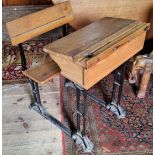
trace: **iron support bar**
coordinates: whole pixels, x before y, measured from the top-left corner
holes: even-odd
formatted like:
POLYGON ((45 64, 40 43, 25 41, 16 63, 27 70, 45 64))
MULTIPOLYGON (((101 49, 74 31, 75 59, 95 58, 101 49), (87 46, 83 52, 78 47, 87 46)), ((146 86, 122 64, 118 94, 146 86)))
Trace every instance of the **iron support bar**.
POLYGON ((125 64, 121 65, 121 67, 115 71, 114 79, 113 88, 112 95, 112 99, 111 104, 110 102, 107 106, 107 108, 117 115, 118 119, 125 118, 126 114, 125 110, 120 106, 120 102, 122 97, 123 88, 124 80, 125 73, 126 63, 123 63, 125 64), (116 91, 117 89, 118 87, 118 92, 116 91), (117 96, 116 98, 116 94, 117 92, 117 96))
POLYGON ((30 108, 34 110, 40 114, 42 116, 48 120, 61 130, 67 135, 71 138, 72 138, 72 133, 69 128, 68 128, 65 126, 58 120, 47 112, 46 112, 45 108, 41 105, 38 105, 36 101, 34 104, 33 102, 30 106, 30 108), (43 110, 40 110, 41 109, 43 110))
MULTIPOLYGON (((94 101, 96 101, 94 102, 98 104, 98 105, 106 107, 106 102, 103 100, 98 98, 94 95, 90 93, 87 91, 81 91, 81 93, 85 93, 87 96, 88 97, 94 101)), ((75 84, 71 81, 67 80, 65 84, 65 87, 70 87, 74 89, 76 89, 77 85, 75 84)), ((79 85, 78 87, 80 87, 79 85)), ((81 89, 82 89, 82 88, 81 87, 81 89)))
POLYGON ((88 92, 86 92, 87 96, 91 99, 96 103, 101 106, 106 107, 107 103, 103 100, 98 98, 94 95, 88 92))
POLYGON ((55 125, 70 137, 72 137, 72 133, 69 128, 68 128, 65 126, 58 120, 47 112, 41 102, 39 90, 38 85, 37 83, 30 79, 29 79, 32 89, 34 99, 33 103, 30 104, 30 109, 32 109, 39 113, 42 116, 51 122, 55 125))

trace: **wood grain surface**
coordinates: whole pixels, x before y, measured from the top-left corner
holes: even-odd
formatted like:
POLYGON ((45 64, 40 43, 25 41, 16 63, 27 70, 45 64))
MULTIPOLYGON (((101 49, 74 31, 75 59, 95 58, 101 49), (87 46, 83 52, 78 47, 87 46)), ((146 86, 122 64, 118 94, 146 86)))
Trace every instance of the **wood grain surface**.
POLYGON ((23 71, 23 74, 36 82, 40 84, 43 84, 47 82, 52 79, 53 79, 53 77, 60 73, 60 69, 58 65, 51 59, 52 60, 48 60, 38 65, 39 66, 31 67, 32 68, 25 70, 27 71, 23 71))
MULTIPOLYGON (((69 0, 71 3, 71 4, 75 18, 70 24, 76 29, 78 29, 87 25, 95 21, 104 17, 113 17, 130 19, 139 20, 144 22, 148 22, 152 23, 153 4, 153 0, 69 0)), ((147 37, 148 39, 153 37, 153 35, 152 31, 153 27, 151 26, 150 32, 148 32, 148 36, 147 37)), ((53 0, 51 1, 55 4, 57 4, 68 0, 53 0)))
POLYGON ((53 29, 63 25, 71 21, 73 18, 72 10, 69 2, 66 2, 59 4, 42 10, 31 14, 17 19, 7 23, 6 25, 12 44, 15 45, 23 42, 37 36, 49 31, 53 29))
POLYGON ((146 32, 144 32, 142 33, 133 39, 128 42, 129 43, 124 44, 114 51, 108 56, 104 59, 91 67, 92 68, 86 69, 84 69, 84 85, 87 90, 99 81, 110 73, 118 67, 125 62, 130 58, 140 51, 143 47, 146 34, 146 32))
POLYGON ((87 62, 92 60, 95 57, 101 53, 104 53, 107 48, 110 47, 118 42, 118 46, 119 46, 125 42, 119 42, 123 39, 127 37, 131 34, 135 33, 135 31, 140 31, 140 30, 144 31, 144 30, 149 24, 138 21, 122 19, 118 18, 105 17, 105 18, 99 20, 88 25, 81 29, 76 31, 71 34, 56 41, 44 47, 44 51, 48 52, 50 54, 58 56, 61 56, 69 60, 71 60, 79 64, 83 67, 88 68, 87 64, 89 64, 87 62), (89 54, 91 55, 93 56, 89 56, 89 54))

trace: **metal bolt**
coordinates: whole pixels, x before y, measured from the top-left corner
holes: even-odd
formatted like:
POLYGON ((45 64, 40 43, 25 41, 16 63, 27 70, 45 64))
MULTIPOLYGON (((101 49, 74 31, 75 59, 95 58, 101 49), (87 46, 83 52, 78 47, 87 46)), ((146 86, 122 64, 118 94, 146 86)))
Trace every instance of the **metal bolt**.
POLYGON ((84 57, 86 58, 90 58, 93 57, 93 53, 87 52, 88 53, 84 53, 84 57))

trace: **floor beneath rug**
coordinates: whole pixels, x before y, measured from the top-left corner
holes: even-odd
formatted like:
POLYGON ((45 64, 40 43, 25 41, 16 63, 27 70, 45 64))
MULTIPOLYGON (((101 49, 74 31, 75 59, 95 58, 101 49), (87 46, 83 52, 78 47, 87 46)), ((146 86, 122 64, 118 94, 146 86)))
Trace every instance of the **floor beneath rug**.
MULTIPOLYGON (((2 92, 3 96, 2 100, 3 102, 2 106, 3 110, 2 117, 3 117, 2 124, 2 136, 3 140, 2 144, 3 146, 2 150, 4 155, 59 155, 63 155, 62 140, 62 134, 60 130, 59 130, 53 125, 48 121, 39 115, 34 111, 29 109, 29 105, 31 101, 30 91, 30 87, 28 83, 23 84, 15 84, 3 85, 2 92)), ((51 113, 61 121, 61 111, 59 91, 59 77, 56 77, 53 81, 41 86, 40 87, 42 100, 45 107, 51 113)))

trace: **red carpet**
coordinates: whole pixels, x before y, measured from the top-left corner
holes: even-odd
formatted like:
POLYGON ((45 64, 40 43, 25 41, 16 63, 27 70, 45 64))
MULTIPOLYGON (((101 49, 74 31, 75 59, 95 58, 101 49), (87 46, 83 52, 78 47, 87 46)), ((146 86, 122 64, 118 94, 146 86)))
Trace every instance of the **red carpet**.
MULTIPOLYGON (((124 89, 123 98, 121 105, 123 106, 126 111, 127 115, 125 119, 120 120, 112 113, 106 109, 100 107, 90 100, 88 101, 87 122, 87 132, 91 140, 94 142, 95 146, 94 151, 94 155, 127 155, 132 154, 136 155, 140 154, 143 155, 152 154, 153 146, 153 115, 153 108, 152 85, 152 81, 151 79, 145 99, 139 99, 135 97, 132 87, 126 80, 124 85, 124 89)), ((69 123, 73 120, 74 124, 76 121, 76 104, 75 91, 72 89, 68 90, 65 88, 63 88, 63 99, 65 120, 65 124, 69 126, 74 126, 69 123), (67 97, 66 92, 69 91, 69 97, 67 97)), ((111 92, 113 80, 113 74, 106 76, 106 78, 96 85, 90 90, 93 94, 100 98, 104 98, 105 100, 109 100, 111 92)), ((72 141, 65 135, 65 140, 64 144, 65 144, 66 155, 74 155, 83 154, 80 148, 76 147, 72 141)))

